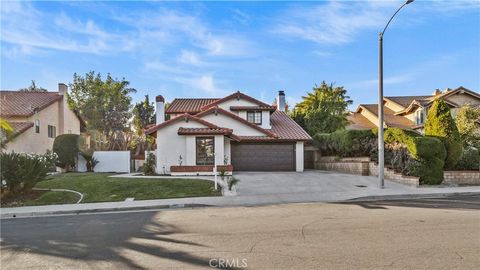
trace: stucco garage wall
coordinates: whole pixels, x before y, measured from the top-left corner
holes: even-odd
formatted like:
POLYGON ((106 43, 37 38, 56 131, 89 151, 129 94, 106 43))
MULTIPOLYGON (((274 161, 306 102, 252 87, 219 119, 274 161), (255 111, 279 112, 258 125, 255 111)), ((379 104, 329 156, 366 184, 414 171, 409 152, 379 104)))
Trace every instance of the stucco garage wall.
POLYGON ((94 171, 97 172, 123 172, 130 173, 130 151, 94 151, 93 157, 100 162, 95 166, 94 171))

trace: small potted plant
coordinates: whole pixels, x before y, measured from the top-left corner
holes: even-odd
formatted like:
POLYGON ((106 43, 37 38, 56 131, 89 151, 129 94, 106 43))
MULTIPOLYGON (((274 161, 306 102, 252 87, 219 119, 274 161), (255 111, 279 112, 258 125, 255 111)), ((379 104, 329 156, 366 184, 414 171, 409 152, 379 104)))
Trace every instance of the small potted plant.
POLYGON ((222 185, 222 192, 223 196, 234 196, 237 194, 236 191, 236 186, 240 180, 239 179, 234 177, 235 176, 231 176, 227 178, 226 184, 222 185))

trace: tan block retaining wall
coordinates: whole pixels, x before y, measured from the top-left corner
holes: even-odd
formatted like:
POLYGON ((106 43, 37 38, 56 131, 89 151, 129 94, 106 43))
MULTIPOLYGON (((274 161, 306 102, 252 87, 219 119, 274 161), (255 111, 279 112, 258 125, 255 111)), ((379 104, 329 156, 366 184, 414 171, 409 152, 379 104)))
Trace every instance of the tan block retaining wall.
POLYGON ((445 184, 449 184, 460 185, 458 184, 467 185, 480 185, 480 171, 444 171, 444 179, 443 183, 445 184))
MULTIPOLYGON (((341 158, 329 156, 325 157, 320 157, 318 161, 315 164, 315 169, 331 171, 335 171, 343 173, 367 176, 369 175, 374 176, 378 176, 378 165, 367 157, 349 158, 341 158)), ((480 171, 444 171, 444 179, 443 184, 452 185, 480 185, 480 171)), ((419 177, 405 176, 399 173, 395 173, 392 169, 385 168, 384 174, 386 179, 413 186, 420 186, 419 177)))

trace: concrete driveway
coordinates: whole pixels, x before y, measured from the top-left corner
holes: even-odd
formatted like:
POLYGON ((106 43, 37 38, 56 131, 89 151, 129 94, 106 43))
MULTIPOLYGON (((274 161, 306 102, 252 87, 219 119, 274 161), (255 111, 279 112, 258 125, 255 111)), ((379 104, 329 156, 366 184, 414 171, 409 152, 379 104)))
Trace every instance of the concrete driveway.
MULTIPOLYGON (((301 173, 293 172, 237 172, 236 175, 240 180, 237 186, 237 192, 239 196, 260 195, 278 195, 285 194, 296 195, 318 193, 326 194, 331 193, 371 193, 371 191, 378 191, 378 181, 376 177, 344 174, 329 171, 311 170, 307 170, 301 173)), ((393 182, 386 180, 385 185, 387 189, 399 191, 415 190, 416 188, 393 182)))

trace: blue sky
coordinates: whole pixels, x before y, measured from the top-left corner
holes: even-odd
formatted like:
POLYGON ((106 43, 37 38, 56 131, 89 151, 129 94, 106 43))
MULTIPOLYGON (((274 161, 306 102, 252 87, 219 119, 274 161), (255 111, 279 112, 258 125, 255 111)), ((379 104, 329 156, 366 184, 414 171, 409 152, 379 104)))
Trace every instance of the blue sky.
MULTIPOLYGON (((147 94, 154 96, 161 93, 169 101, 176 97, 220 97, 238 90, 269 102, 273 101, 278 90, 285 90, 291 106, 316 84, 324 80, 346 88, 355 103, 351 109, 360 103, 375 103, 377 99, 378 57, 378 33, 402 1, 243 2, 6 2, 1 2, 1 89, 16 89, 28 86, 33 79, 41 86, 54 91, 58 82, 71 83, 73 73, 83 74, 91 70, 120 78, 125 77, 138 92, 133 97, 137 101, 147 94)), ((480 1, 417 1, 403 8, 386 32, 384 45, 385 95, 403 95, 430 94, 436 89, 454 88, 461 85, 476 91, 480 91, 480 1)))

